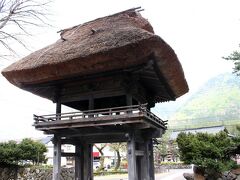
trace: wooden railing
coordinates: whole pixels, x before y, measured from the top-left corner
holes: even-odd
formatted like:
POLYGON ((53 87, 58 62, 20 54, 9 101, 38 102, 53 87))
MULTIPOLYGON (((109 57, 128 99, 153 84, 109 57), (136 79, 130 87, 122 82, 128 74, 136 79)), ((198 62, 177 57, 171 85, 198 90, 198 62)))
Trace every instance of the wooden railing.
POLYGON ((160 125, 164 128, 166 128, 167 123, 168 124, 166 119, 165 121, 160 118, 148 110, 146 108, 145 112, 147 117, 152 121, 160 125))
POLYGON ((83 111, 74 112, 57 114, 43 115, 39 116, 34 114, 33 117, 36 125, 42 122, 49 122, 61 120, 61 121, 72 120, 76 120, 90 118, 96 118, 106 116, 117 116, 121 115, 134 114, 145 115, 149 120, 154 122, 163 127, 166 127, 168 121, 164 121, 158 117, 148 110, 147 111, 146 105, 135 105, 131 106, 117 107, 105 109, 97 109, 93 110, 83 111))

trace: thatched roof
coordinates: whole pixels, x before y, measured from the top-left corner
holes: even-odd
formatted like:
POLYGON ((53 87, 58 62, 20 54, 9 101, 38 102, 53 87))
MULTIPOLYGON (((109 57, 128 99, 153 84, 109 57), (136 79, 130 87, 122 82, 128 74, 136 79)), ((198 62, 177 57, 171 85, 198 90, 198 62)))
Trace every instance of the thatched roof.
POLYGON ((176 97, 176 98, 186 93, 188 88, 181 65, 176 55, 171 47, 158 36, 154 34, 153 29, 149 22, 145 19, 134 9, 101 18, 70 28, 61 31, 60 35, 61 37, 57 42, 44 48, 34 52, 4 69, 1 73, 13 84, 24 89, 25 86, 69 78, 69 77, 82 76, 131 67, 144 63, 149 60, 147 57, 154 56, 158 67, 160 71, 169 85, 176 97))

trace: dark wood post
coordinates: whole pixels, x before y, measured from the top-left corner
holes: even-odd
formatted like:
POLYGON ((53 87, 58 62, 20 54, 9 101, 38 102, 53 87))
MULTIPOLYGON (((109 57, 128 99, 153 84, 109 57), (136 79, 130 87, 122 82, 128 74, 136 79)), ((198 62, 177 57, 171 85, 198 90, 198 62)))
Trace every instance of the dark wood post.
POLYGON ((61 112, 61 103, 59 99, 56 103, 56 114, 60 114, 61 112))
MULTIPOLYGON (((55 97, 56 107, 56 114, 62 114, 61 113, 61 104, 60 95, 61 87, 59 86, 57 88, 56 86, 55 95, 54 99, 55 97)), ((60 117, 57 115, 56 118, 56 120, 60 120, 60 117)))
MULTIPOLYGON (((89 99, 89 105, 88 109, 90 110, 94 110, 94 98, 91 96, 89 99)), ((91 118, 95 116, 91 115, 89 115, 90 118, 91 116, 91 118)))
POLYGON ((138 177, 137 171, 136 156, 136 145, 135 134, 133 133, 131 134, 129 134, 129 141, 127 143, 127 148, 128 164, 128 179, 131 180, 139 180, 138 177))
MULTIPOLYGON (((131 106, 133 104, 132 99, 132 95, 130 94, 126 94, 126 102, 127 106, 131 106)), ((132 113, 132 111, 127 111, 128 114, 132 113)))
POLYGON ((153 148, 153 144, 152 139, 147 140, 149 141, 148 145, 149 145, 148 149, 149 147, 149 168, 150 180, 155 180, 154 167, 154 163, 153 148))
POLYGON ((142 157, 141 158, 140 164, 141 164, 139 171, 140 171, 141 180, 150 180, 150 176, 149 169, 150 165, 149 162, 150 164, 149 159, 149 143, 148 141, 144 141, 144 142, 139 144, 139 150, 142 150, 144 152, 142 157))
POLYGON ((61 104, 60 99, 57 99, 56 104, 56 120, 60 120, 60 115, 58 114, 61 114, 61 104))
POLYGON ((83 145, 81 144, 76 144, 75 147, 75 155, 76 153, 75 160, 75 180, 83 180, 84 176, 83 166, 84 164, 84 156, 83 145))
POLYGON ((93 110, 94 108, 94 98, 91 96, 89 99, 89 110, 93 110))
POLYGON ((84 143, 82 149, 83 147, 84 163, 83 161, 84 165, 83 169, 84 175, 84 176, 83 180, 93 180, 93 152, 92 154, 93 149, 93 145, 91 144, 84 143))
POLYGON ((54 134, 53 142, 54 146, 53 163, 53 180, 60 180, 61 166, 61 138, 59 136, 55 135, 54 134))
POLYGON ((132 95, 130 94, 126 94, 126 102, 127 106, 131 106, 133 104, 132 99, 132 95))

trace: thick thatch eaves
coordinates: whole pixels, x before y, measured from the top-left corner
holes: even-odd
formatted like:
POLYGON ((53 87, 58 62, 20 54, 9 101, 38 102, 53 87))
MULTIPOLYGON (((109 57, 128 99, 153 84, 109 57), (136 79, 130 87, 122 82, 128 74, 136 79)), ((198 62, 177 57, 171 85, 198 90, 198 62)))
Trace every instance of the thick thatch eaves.
MULTIPOLYGON (((63 80, 68 78, 86 76, 99 73, 117 70, 125 69, 146 63, 150 60, 154 59, 155 65, 155 70, 163 78, 165 82, 160 84, 167 84, 167 90, 170 90, 174 97, 166 100, 171 100, 185 94, 188 90, 188 86, 180 63, 172 48, 163 40, 158 36, 154 34, 153 29, 149 22, 140 15, 134 8, 126 11, 109 16, 101 18, 70 28, 61 31, 59 40, 55 43, 44 48, 34 52, 4 69, 1 73, 13 84, 24 89, 29 85, 37 87, 38 84, 46 83, 63 80)), ((156 96, 155 102, 162 101, 156 96)), ((160 77, 158 81, 163 81, 160 77)), ((38 94, 36 91, 32 93, 38 94)))

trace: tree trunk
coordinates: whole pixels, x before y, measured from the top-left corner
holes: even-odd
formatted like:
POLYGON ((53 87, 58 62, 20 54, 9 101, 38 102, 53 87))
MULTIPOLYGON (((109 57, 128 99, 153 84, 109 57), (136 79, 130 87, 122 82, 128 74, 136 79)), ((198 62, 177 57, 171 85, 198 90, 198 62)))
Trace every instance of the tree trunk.
POLYGON ((115 171, 117 171, 119 169, 121 161, 121 158, 119 150, 116 150, 117 156, 117 161, 115 167, 115 171))
POLYGON ((99 171, 104 170, 104 159, 105 159, 103 151, 103 149, 108 145, 106 144, 103 145, 102 143, 101 147, 99 147, 95 144, 94 146, 96 147, 101 155, 100 159, 99 163, 100 161, 100 166, 98 170, 99 171))
POLYGON ((165 156, 162 156, 162 162, 166 161, 165 160, 165 156))
POLYGON ((100 149, 99 151, 101 155, 100 159, 99 163, 100 161, 100 165, 99 170, 101 170, 99 171, 104 170, 104 159, 105 159, 103 151, 100 149))
POLYGON ((159 165, 160 164, 162 160, 161 155, 159 152, 156 152, 156 159, 155 157, 156 161, 156 164, 159 165))

